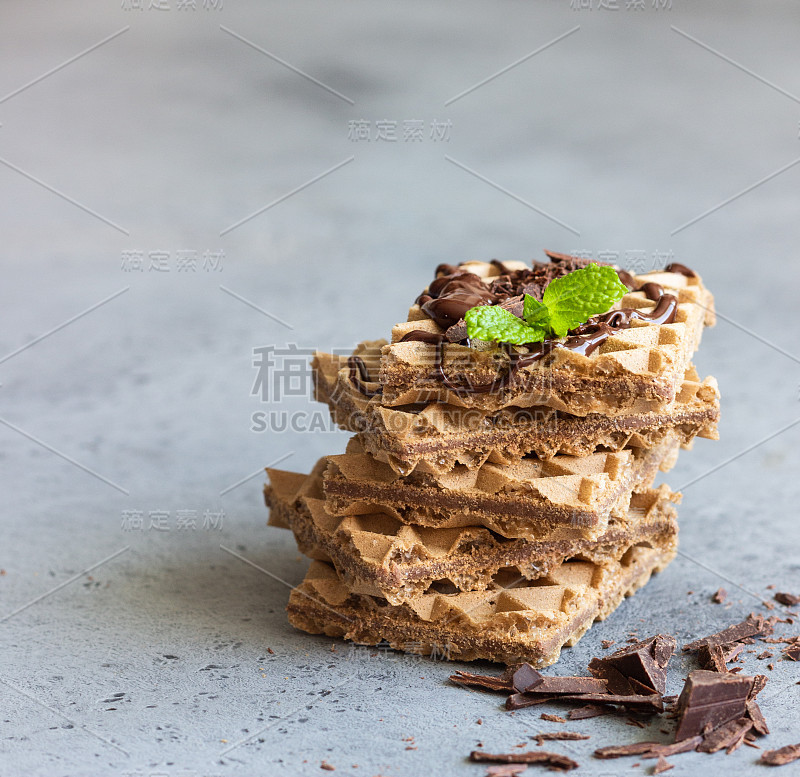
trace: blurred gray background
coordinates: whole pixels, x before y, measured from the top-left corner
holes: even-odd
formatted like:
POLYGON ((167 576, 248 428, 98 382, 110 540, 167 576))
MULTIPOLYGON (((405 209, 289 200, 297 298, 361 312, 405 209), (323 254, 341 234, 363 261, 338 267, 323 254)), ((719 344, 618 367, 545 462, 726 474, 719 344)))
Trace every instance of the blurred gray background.
MULTIPOLYGON (((698 370, 717 376, 724 396, 720 442, 698 441, 667 479, 685 494, 681 514, 683 556, 561 658, 553 673, 582 672, 602 640, 667 631, 682 640, 718 630, 760 607, 768 584, 800 594, 797 527, 800 358, 797 329, 800 150, 799 8, 795 2, 553 0, 549 2, 263 2, 235 0, 5 0, 0 7, 0 454, 4 496, 0 552, 0 770, 3 774, 138 775, 319 774, 322 760, 351 775, 484 774, 464 759, 479 742, 499 752, 558 725, 539 720, 539 709, 506 714, 497 698, 448 686, 449 665, 349 647, 292 630, 282 608, 307 567, 287 532, 265 528, 261 469, 270 463, 301 471, 347 443, 310 399, 303 362, 313 347, 347 349, 361 339, 386 336, 443 260, 541 258, 544 248, 605 258, 639 271, 677 260, 696 268, 716 294, 720 321, 705 337, 698 370), (719 586, 729 589, 729 606, 709 602, 719 586), (253 361, 275 359, 261 374, 253 361), (297 430, 275 430, 290 417, 297 430)), ((651 767, 591 760, 594 747, 662 735, 603 718, 580 723, 591 740, 555 744, 592 774, 643 773, 651 767)), ((773 731, 766 748, 798 741, 797 666, 778 660, 762 702, 773 731)), ((748 774, 759 752, 744 747, 732 756, 676 756, 674 774, 748 774)), ((676 693, 691 661, 679 655, 669 689, 676 693)), ((745 671, 765 671, 764 663, 747 656, 745 671)))

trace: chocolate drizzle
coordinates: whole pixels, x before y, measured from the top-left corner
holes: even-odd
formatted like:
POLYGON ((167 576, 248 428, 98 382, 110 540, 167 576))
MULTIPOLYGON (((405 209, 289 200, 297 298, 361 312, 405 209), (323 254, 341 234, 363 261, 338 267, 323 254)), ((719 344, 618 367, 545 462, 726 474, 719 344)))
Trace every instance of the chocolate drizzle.
POLYGON ((382 393, 382 387, 372 390, 363 385, 367 382, 371 382, 367 368, 362 358, 357 356, 350 356, 347 361, 350 380, 360 393, 368 397, 372 397, 382 393))
MULTIPOLYGON (((678 304, 676 296, 665 293, 661 285, 649 281, 637 289, 657 305, 647 314, 636 308, 623 308, 595 316, 569 332, 569 337, 563 341, 551 338, 538 343, 527 344, 528 352, 519 353, 506 343, 499 346, 508 356, 508 370, 489 384, 455 383, 444 373, 444 346, 450 342, 469 345, 462 317, 473 306, 498 304, 511 309, 518 298, 527 293, 541 300, 544 289, 550 282, 590 263, 586 260, 546 251, 551 263, 533 263, 533 269, 510 270, 499 260, 491 260, 501 274, 487 283, 475 274, 450 264, 440 264, 436 269, 436 278, 416 300, 424 312, 447 332, 439 334, 418 329, 410 331, 399 342, 421 342, 435 346, 434 371, 444 386, 457 393, 481 394, 499 391, 512 384, 519 371, 541 360, 557 349, 566 349, 588 357, 616 331, 630 327, 632 321, 637 320, 657 324, 669 324, 675 320, 678 304)), ((370 397, 380 394, 382 389, 370 390, 364 384, 369 381, 369 374, 361 357, 349 357, 350 381, 364 395, 370 397)), ((665 272, 676 272, 691 278, 696 276, 693 270, 679 263, 672 263, 665 268, 665 272)), ((623 270, 616 270, 621 282, 631 290, 635 289, 635 277, 623 270)))

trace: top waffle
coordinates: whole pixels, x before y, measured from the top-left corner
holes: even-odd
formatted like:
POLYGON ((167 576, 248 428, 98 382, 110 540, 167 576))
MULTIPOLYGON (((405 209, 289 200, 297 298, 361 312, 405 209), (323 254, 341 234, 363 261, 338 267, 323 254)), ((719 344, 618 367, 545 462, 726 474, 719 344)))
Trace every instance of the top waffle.
MULTIPOLYGON (((394 326, 391 343, 382 348, 380 365, 367 366, 365 390, 382 392, 382 405, 389 406, 436 401, 458 406, 495 410, 510 406, 525 407, 546 406, 582 417, 593 412, 613 416, 623 413, 662 410, 674 402, 692 355, 700 343, 703 327, 714 323, 713 298, 697 275, 688 276, 679 272, 653 272, 632 277, 634 290, 625 295, 612 309, 632 308, 647 313, 657 305, 640 289, 647 283, 659 284, 679 301, 673 323, 662 324, 634 319, 626 329, 617 329, 590 355, 559 347, 529 366, 523 367, 499 389, 483 393, 448 388, 435 364, 441 357, 441 369, 451 385, 486 385, 501 380, 510 368, 509 351, 493 344, 477 343, 472 347, 451 342, 441 347, 416 340, 401 342, 402 338, 415 330, 441 336, 446 331, 415 304, 409 311, 408 321, 394 326)), ((496 264, 468 261, 457 268, 478 275, 487 287, 503 273, 496 264)), ((530 350, 525 346, 513 346, 514 353, 525 354, 530 350)))

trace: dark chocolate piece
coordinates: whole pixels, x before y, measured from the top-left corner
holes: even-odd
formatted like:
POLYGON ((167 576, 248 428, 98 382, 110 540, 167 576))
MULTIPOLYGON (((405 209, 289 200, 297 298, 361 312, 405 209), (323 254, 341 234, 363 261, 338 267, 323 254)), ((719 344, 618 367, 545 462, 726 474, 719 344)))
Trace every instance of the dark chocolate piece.
POLYGON ((794 595, 790 593, 784 592, 778 592, 774 594, 774 599, 781 604, 788 606, 792 606, 800 604, 800 596, 794 595))
POLYGON ((607 690, 606 681, 592 677, 576 676, 543 676, 541 684, 537 685, 534 692, 539 693, 555 695, 600 694, 605 694, 607 690))
POLYGON ((764 751, 761 756, 760 763, 772 766, 779 766, 787 764, 800 759, 800 743, 786 746, 775 750, 764 751))
POLYGON ((566 756, 545 751, 533 751, 513 753, 494 754, 481 751, 471 751, 470 760, 477 762, 513 763, 522 764, 541 764, 557 771, 567 771, 577 768, 579 764, 566 756))
POLYGON ((683 646, 682 651, 694 651, 703 646, 709 646, 718 645, 723 647, 750 637, 763 635, 771 633, 771 626, 765 622, 763 616, 750 616, 746 620, 727 628, 722 631, 687 644, 683 646))
POLYGON ((708 646, 703 644, 698 651, 698 659, 700 666, 704 669, 721 673, 726 673, 728 670, 723 651, 719 645, 708 646))
POLYGON ((523 663, 514 673, 512 679, 512 685, 514 690, 519 693, 525 693, 533 690, 542 684, 544 679, 543 675, 527 663, 523 663))
POLYGON ((657 635, 646 640, 636 642, 605 657, 592 659, 589 665, 589 670, 595 677, 606 679, 610 693, 625 695, 648 693, 666 693, 666 667, 676 647, 676 642, 673 637, 665 635, 657 635))
POLYGON ((719 588, 712 597, 712 602, 719 604, 722 604, 726 600, 727 596, 727 591, 723 588, 719 588))
POLYGON ((721 673, 702 670, 695 670, 689 674, 676 706, 679 722, 675 737, 675 742, 701 734, 704 735, 730 721, 743 717, 746 712, 746 703, 754 686, 754 678, 727 673, 721 673))

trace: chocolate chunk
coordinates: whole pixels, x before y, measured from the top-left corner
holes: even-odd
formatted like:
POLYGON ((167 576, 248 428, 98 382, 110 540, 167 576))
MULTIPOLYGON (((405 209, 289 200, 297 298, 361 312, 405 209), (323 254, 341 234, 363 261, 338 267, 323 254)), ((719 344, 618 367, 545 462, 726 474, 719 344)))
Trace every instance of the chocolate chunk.
POLYGON ((718 645, 723 647, 750 637, 771 633, 771 627, 762 616, 750 616, 746 620, 727 628, 722 631, 687 644, 682 647, 683 651, 695 651, 704 646, 711 646, 718 645))
POLYGON ((776 766, 784 765, 800 759, 800 744, 793 744, 774 750, 766 751, 761 755, 760 762, 767 765, 776 766))
POLYGON ((698 650, 698 660, 702 668, 706 670, 722 673, 726 673, 728 670, 722 648, 718 645, 702 645, 698 650))
POLYGON ((788 606, 792 606, 800 604, 800 596, 794 595, 790 593, 784 592, 778 592, 774 594, 774 599, 781 604, 788 606))
POLYGON ((759 674, 754 676, 753 681, 753 687, 749 695, 749 699, 754 700, 766 686, 768 679, 765 675, 759 674))
POLYGON ((747 717, 751 720, 753 725, 752 727, 755 732, 760 735, 765 735, 769 734, 769 730, 767 723, 759 706, 755 700, 751 698, 746 704, 747 717))
POLYGON ((531 691, 543 683, 544 678, 542 674, 535 669, 528 663, 523 663, 514 673, 512 679, 512 684, 513 688, 516 692, 523 693, 531 691))
POLYGON ((589 671, 596 677, 607 680, 609 693, 628 695, 647 693, 664 693, 666 689, 666 667, 676 647, 676 642, 673 637, 665 635, 657 635, 646 640, 638 641, 605 657, 592 659, 589 665, 589 671))
POLYGON ((506 704, 506 709, 519 709, 538 704, 556 697, 572 697, 586 693, 605 694, 607 687, 605 681, 590 677, 574 676, 541 676, 541 682, 537 683, 532 692, 524 693, 515 693, 508 697, 506 704))
POLYGON ((494 754, 481 751, 471 751, 470 760, 477 762, 490 762, 524 764, 539 764, 547 766, 552 770, 567 771, 577 768, 579 764, 573 760, 563 755, 544 751, 533 751, 514 753, 494 754))
POLYGON ((679 723, 675 738, 675 742, 701 734, 706 734, 730 721, 744 717, 746 710, 746 703, 754 685, 753 677, 699 670, 689 673, 676 707, 679 723))
POLYGON ((556 695, 571 695, 593 693, 602 694, 607 690, 606 681, 591 677, 577 676, 543 676, 541 684, 535 688, 535 692, 556 695))
POLYGON ((550 732, 548 733, 543 733, 530 737, 537 742, 537 745, 541 746, 544 741, 567 740, 586 740, 590 738, 590 736, 576 732, 550 732))
POLYGON ((573 709, 568 712, 568 720, 579 720, 588 719, 609 714, 613 711, 610 707, 590 704, 573 709))
POLYGON ((752 727, 752 721, 745 718, 739 718, 723 725, 708 734, 704 737, 703 741, 697 748, 698 752, 713 753, 731 746, 738 740, 743 740, 744 736, 752 727))
POLYGON ((724 588, 720 588, 712 595, 712 600, 714 603, 721 604, 726 600, 727 596, 727 592, 724 588))
POLYGON ((458 671, 448 679, 457 684, 497 692, 507 693, 513 689, 512 681, 502 676, 497 676, 473 674, 466 672, 458 671))

